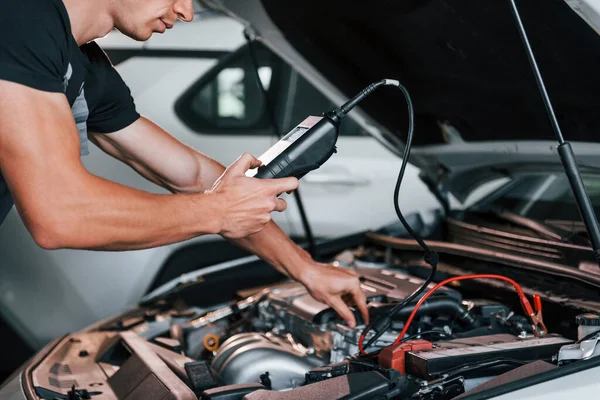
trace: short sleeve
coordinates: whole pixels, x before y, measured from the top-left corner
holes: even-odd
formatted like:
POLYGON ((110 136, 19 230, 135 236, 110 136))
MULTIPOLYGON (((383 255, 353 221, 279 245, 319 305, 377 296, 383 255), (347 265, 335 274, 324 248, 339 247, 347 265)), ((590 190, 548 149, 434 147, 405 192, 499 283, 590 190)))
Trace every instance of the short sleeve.
POLYGON ((86 45, 85 51, 93 64, 93 68, 97 70, 93 75, 100 78, 100 85, 101 91, 98 98, 90 112, 87 122, 87 127, 89 132, 98 133, 111 133, 125 128, 137 120, 140 116, 136 109, 129 87, 125 83, 119 73, 112 65, 107 56, 95 42, 86 45))
POLYGON ((54 0, 32 0, 30 1, 3 1, 0 13, 0 79, 25 85, 35 89, 51 92, 64 92, 65 88, 63 83, 68 67, 67 56, 70 31, 68 17, 65 10, 61 10, 54 0))

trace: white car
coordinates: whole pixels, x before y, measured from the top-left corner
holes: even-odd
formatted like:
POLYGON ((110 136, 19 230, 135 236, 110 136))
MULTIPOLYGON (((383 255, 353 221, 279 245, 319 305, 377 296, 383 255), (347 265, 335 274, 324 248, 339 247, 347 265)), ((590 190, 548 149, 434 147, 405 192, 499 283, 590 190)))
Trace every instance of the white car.
MULTIPOLYGON (((412 159, 443 204, 450 195, 465 201, 493 181, 501 184, 465 209, 449 204, 426 219, 411 218, 411 226, 424 237, 429 247, 395 226, 320 243, 320 251, 333 264, 359 273, 372 325, 347 326, 330 307, 313 299, 299 283, 281 281, 265 263, 250 257, 218 264, 174 279, 153 291, 129 311, 51 342, 0 388, 0 398, 37 400, 63 398, 122 399, 155 398, 217 400, 384 399, 445 400, 597 398, 600 388, 600 272, 596 217, 580 218, 581 207, 558 153, 569 147, 556 141, 509 7, 515 2, 419 1, 376 1, 353 8, 341 1, 224 0, 228 10, 256 27, 265 45, 299 70, 306 79, 329 93, 336 104, 343 100, 333 85, 351 94, 382 78, 400 79, 412 95, 417 126, 412 159)), ((599 79, 600 37, 561 0, 519 1, 523 18, 566 138, 571 140, 591 205, 589 213, 600 213, 599 79)), ((400 94, 380 89, 361 105, 372 119, 356 119, 377 138, 388 138, 387 146, 401 149, 408 115, 400 94)), ((598 20, 594 0, 570 1, 590 24, 598 20)), ((371 204, 380 204, 378 196, 390 196, 394 181, 387 192, 375 193, 371 204)), ((262 76, 274 88, 274 70, 262 76)))
MULTIPOLYGON (((207 12, 198 14, 192 23, 180 24, 163 35, 154 35, 147 43, 135 42, 116 31, 98 41, 131 89, 139 112, 153 120, 181 141, 229 166, 243 151, 259 156, 277 140, 269 118, 265 100, 256 80, 242 24, 231 18, 207 12)), ((46 251, 35 245, 14 209, 0 228, 0 315, 32 349, 37 349, 62 333, 74 331, 133 305, 148 291, 186 272, 243 255, 241 251, 214 236, 201 237, 188 242, 140 251, 118 252, 95 252, 70 250, 46 251)), ((314 235, 319 238, 333 237, 379 227, 393 220, 392 191, 401 162, 391 146, 383 144, 372 136, 378 134, 378 125, 356 109, 342 124, 337 153, 320 169, 301 180, 300 194, 314 235)), ((262 83, 266 87, 278 124, 278 130, 283 134, 310 115, 319 115, 343 103, 346 97, 329 85, 306 76, 273 50, 256 44, 262 83)), ((92 173, 132 187, 155 192, 162 190, 140 177, 127 166, 93 148, 82 161, 92 173)), ((418 169, 408 166, 401 203, 407 212, 439 207, 437 202, 417 177, 418 169)), ((304 233, 296 202, 289 195, 287 212, 273 215, 277 223, 291 236, 302 240, 304 233)))

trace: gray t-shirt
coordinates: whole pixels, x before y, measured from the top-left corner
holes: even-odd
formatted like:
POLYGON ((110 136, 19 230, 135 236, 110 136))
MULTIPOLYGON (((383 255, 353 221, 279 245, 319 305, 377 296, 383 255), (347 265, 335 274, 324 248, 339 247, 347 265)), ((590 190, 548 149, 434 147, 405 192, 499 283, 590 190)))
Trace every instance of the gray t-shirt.
MULTIPOLYGON (((29 0, 25 1, 4 1, 0 3, 0 80, 12 81, 41 91, 64 93, 69 102, 78 131, 80 140, 80 155, 88 154, 87 132, 102 133, 111 133, 127 127, 139 118, 130 91, 110 62, 106 55, 94 41, 79 47, 72 35, 69 17, 62 0, 29 0)), ((0 170, 0 225, 13 205, 13 200, 0 170)), ((50 169, 56 166, 48 165, 50 169)))
POLYGON ((13 205, 13 200, 11 195, 5 182, 1 174, 0 175, 0 226, 13 205))

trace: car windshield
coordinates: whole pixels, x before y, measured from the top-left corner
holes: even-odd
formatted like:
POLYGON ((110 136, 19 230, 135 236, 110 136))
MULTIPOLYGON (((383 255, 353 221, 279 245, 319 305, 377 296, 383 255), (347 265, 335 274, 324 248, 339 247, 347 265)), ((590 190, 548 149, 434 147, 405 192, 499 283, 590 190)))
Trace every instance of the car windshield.
MULTIPOLYGON (((501 209, 523 217, 540 221, 551 220, 582 221, 568 180, 564 173, 523 175, 511 181, 495 192, 477 206, 476 211, 485 211, 491 209, 501 209)), ((583 176, 586 188, 597 215, 600 215, 600 176, 583 176)))

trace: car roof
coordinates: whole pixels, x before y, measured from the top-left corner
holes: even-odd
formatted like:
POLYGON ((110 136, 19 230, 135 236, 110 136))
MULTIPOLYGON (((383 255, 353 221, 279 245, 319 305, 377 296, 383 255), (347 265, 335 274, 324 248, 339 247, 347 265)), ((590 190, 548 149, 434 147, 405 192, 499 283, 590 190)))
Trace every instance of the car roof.
POLYGON ((95 41, 105 50, 118 49, 195 50, 228 51, 233 51, 242 45, 245 41, 243 34, 244 26, 234 19, 210 12, 200 12, 195 14, 194 21, 187 23, 177 21, 174 27, 163 34, 155 34, 145 42, 137 41, 126 36, 117 30, 114 30, 104 37, 95 41))

